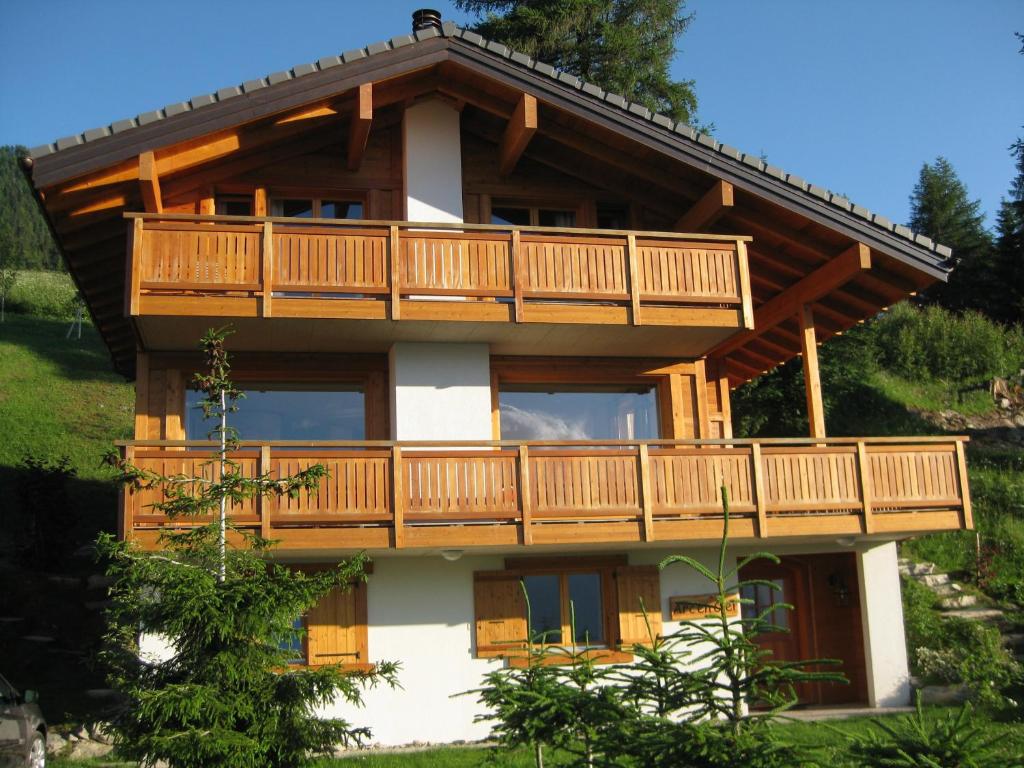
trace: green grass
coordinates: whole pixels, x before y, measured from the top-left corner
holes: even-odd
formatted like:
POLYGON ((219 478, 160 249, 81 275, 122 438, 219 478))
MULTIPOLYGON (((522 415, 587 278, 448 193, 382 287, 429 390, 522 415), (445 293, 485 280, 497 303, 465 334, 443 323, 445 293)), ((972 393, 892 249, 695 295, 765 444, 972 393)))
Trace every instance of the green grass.
MULTIPOLYGON (((344 758, 326 759, 316 762, 317 768, 353 768, 358 765, 367 768, 466 768, 488 764, 492 749, 466 746, 431 749, 416 752, 371 754, 358 752, 344 758)), ((820 764, 840 768, 847 768, 853 765, 846 756, 846 747, 851 736, 862 736, 874 727, 872 717, 857 717, 842 720, 812 723, 799 721, 777 725, 779 736, 784 740, 814 751, 819 757, 820 764)), ((972 717, 972 723, 983 726, 992 739, 999 739, 1008 756, 1024 754, 1024 724, 998 722, 977 711, 972 717)), ((498 753, 493 765, 511 768, 529 768, 534 765, 532 751, 524 748, 509 752, 498 753)), ((103 766, 122 768, 134 768, 134 764, 105 760, 75 762, 53 759, 50 764, 54 768, 99 768, 103 766)), ((925 709, 925 719, 933 720, 946 715, 950 710, 942 708, 925 709)), ((558 755, 545 751, 545 757, 551 766, 559 765, 558 755)), ((880 719, 891 721, 904 715, 880 715, 880 719)))
POLYGON ((986 388, 977 386, 965 387, 958 383, 937 379, 909 380, 886 371, 878 371, 873 373, 870 379, 873 387, 890 400, 906 408, 934 412, 953 410, 966 416, 982 416, 994 413, 996 409, 994 401, 986 388))
POLYGON ((27 314, 69 321, 74 315, 73 302, 76 290, 69 275, 63 272, 26 270, 17 272, 16 281, 6 302, 6 312, 11 313, 27 314))

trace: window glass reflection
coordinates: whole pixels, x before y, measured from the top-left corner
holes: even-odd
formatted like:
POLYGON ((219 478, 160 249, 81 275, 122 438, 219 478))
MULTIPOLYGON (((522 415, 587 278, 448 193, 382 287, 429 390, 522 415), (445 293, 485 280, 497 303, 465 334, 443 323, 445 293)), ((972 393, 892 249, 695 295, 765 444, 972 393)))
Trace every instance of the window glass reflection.
MULTIPOLYGON (((239 410, 229 415, 228 422, 243 440, 365 440, 365 409, 364 394, 360 388, 353 386, 327 390, 305 389, 292 385, 279 388, 263 388, 258 386, 242 389, 246 397, 238 402, 239 410)), ((186 437, 203 441, 216 425, 214 420, 205 420, 198 404, 203 397, 201 393, 190 390, 187 395, 186 437)))
POLYGON ((305 218, 313 218, 313 201, 310 199, 283 199, 272 201, 273 216, 305 218))
POLYGON ((656 439, 660 436, 656 393, 654 386, 620 387, 587 387, 573 388, 532 385, 527 387, 503 388, 499 394, 502 439, 531 440, 633 440, 656 439))
POLYGON ((363 207, 361 202, 325 200, 321 202, 320 215, 321 218, 347 219, 363 219, 363 207))
POLYGON ((491 213, 491 223, 501 225, 530 226, 530 209, 526 208, 504 207, 493 207, 491 213))
POLYGON ((562 643, 561 602, 559 580, 558 575, 527 575, 523 579, 530 606, 530 613, 532 640, 537 643, 562 643))
POLYGON ((569 597, 573 607, 575 624, 575 643, 588 645, 604 642, 601 585, 600 575, 595 573, 572 573, 568 575, 569 597))

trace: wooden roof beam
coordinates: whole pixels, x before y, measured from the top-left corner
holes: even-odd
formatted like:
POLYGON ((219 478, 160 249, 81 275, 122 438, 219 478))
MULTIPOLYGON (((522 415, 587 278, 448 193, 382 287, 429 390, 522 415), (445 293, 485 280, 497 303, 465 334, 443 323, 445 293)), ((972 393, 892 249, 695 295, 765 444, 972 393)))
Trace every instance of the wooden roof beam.
POLYGON ((352 115, 349 130, 347 156, 347 166, 350 171, 358 171, 364 156, 373 119, 373 83, 364 83, 357 88, 356 107, 352 115))
POLYGON ((862 271, 871 268, 870 248, 862 243, 855 244, 755 310, 755 329, 741 332, 718 346, 709 355, 722 356, 742 347, 745 343, 785 320, 796 315, 802 305, 816 301, 850 280, 862 271))
POLYGON ((674 227, 675 231, 696 233, 705 231, 721 217, 726 210, 733 207, 734 201, 734 192, 732 184, 723 180, 718 180, 689 210, 678 219, 674 227))
POLYGON ((500 145, 500 151, 499 172, 501 176, 507 176, 511 174, 529 143, 537 131, 538 126, 537 101, 535 97, 529 94, 523 93, 520 98, 504 132, 500 145))
POLYGON ((141 195, 145 212, 152 213, 163 213, 163 205, 159 177, 156 166, 154 154, 151 150, 139 154, 139 183, 141 195))

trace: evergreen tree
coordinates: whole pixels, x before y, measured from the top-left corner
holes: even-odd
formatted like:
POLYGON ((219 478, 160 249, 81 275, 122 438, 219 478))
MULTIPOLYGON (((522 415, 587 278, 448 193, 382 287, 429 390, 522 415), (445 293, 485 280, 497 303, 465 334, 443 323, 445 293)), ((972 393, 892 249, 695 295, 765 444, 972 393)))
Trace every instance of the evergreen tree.
POLYGON ((911 211, 910 228, 952 248, 955 267, 947 284, 937 284, 929 288, 924 299, 954 310, 975 309, 992 316, 994 283, 991 270, 993 255, 992 238, 984 226, 980 200, 970 200, 966 188, 947 159, 940 157, 932 164, 924 163, 910 199, 911 211))
MULTIPOLYGON (((218 515, 223 503, 236 504, 258 496, 293 494, 316 489, 326 470, 319 464, 290 477, 246 477, 241 468, 227 457, 223 448, 195 477, 161 475, 112 456, 121 482, 130 488, 160 488, 166 500, 151 506, 169 518, 192 523, 192 528, 162 533, 158 552, 143 551, 131 542, 119 542, 104 533, 98 545, 113 580, 105 660, 121 700, 110 721, 118 752, 147 766, 163 760, 172 768, 290 768, 307 765, 336 746, 362 743, 371 734, 341 718, 318 718, 317 710, 337 700, 359 706, 365 685, 396 684, 396 663, 380 663, 371 671, 350 672, 337 665, 308 668, 291 666, 301 636, 294 622, 333 590, 347 590, 364 575, 364 556, 341 562, 335 569, 307 574, 270 561, 271 542, 234 527, 218 515), (168 655, 147 654, 140 644, 140 633, 168 643, 168 655)), ((205 393, 204 413, 220 422, 216 432, 232 450, 238 445, 225 420, 239 394, 231 384, 223 333, 211 331, 203 340, 211 373, 196 377, 195 386, 205 393)))
POLYGON ((1011 148, 1011 152, 1016 158, 1017 175, 1011 185, 1009 199, 1002 200, 997 217, 997 238, 994 257, 993 272, 994 281, 998 292, 994 298, 991 317, 1006 323, 1024 323, 1024 140, 1018 139, 1011 148))
POLYGON ((0 267, 30 269, 63 269, 61 258, 50 231, 19 165, 21 158, 28 153, 24 147, 0 146, 0 267))
POLYGON ((685 0, 456 0, 456 6, 481 18, 474 29, 481 34, 643 105, 652 110, 692 124, 696 122, 697 100, 692 80, 674 81, 669 73, 670 65, 677 52, 676 42, 692 21, 693 15, 684 13, 685 0))

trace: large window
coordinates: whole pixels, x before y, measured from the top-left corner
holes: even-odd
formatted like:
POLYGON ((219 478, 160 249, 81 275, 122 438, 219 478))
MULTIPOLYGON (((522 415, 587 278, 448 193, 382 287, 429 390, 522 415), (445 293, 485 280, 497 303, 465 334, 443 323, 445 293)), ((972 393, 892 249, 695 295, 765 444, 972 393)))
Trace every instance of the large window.
POLYGON ((579 646, 600 645, 606 642, 603 609, 601 574, 597 572, 565 572, 552 574, 528 574, 522 577, 530 607, 531 628, 534 642, 559 645, 568 644, 568 638, 572 637, 575 644, 579 646))
POLYGON ((660 435, 656 389, 654 385, 582 385, 576 386, 535 384, 531 385, 502 385, 499 392, 501 439, 542 440, 585 440, 614 439, 629 440, 657 439, 660 435))
MULTIPOLYGON (((329 388, 284 384, 243 386, 245 398, 239 402, 239 410, 229 415, 229 425, 234 427, 242 440, 365 440, 365 398, 362 386, 345 385, 329 388)), ((189 390, 187 397, 186 435, 188 439, 205 439, 216 425, 213 421, 204 419, 200 404, 203 394, 189 390)))
POLYGON ((525 205, 495 203, 491 210, 491 224, 507 225, 557 227, 576 227, 576 212, 572 210, 525 205))

